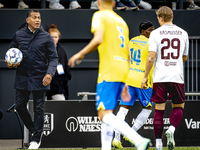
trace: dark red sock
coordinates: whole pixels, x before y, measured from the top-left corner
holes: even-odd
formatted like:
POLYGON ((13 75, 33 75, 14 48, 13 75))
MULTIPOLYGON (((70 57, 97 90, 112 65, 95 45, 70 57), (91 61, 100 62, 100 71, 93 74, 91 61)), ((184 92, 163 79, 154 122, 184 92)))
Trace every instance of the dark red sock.
POLYGON ((155 138, 162 138, 163 129, 164 125, 163 120, 163 115, 165 110, 159 110, 155 109, 155 113, 153 123, 154 128, 154 132, 155 138))
POLYGON ((184 109, 180 107, 177 107, 173 108, 173 110, 170 115, 170 124, 172 124, 176 129, 179 124, 182 118, 183 110, 184 109))

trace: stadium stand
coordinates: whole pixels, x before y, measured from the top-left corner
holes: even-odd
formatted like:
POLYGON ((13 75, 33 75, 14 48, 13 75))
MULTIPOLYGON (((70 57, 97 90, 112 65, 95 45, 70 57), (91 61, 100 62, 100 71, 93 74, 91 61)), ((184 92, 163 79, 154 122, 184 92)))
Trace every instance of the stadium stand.
MULTIPOLYGON (((152 5, 152 9, 156 9, 160 6, 166 5, 167 6, 172 7, 172 2, 176 2, 177 4, 177 9, 186 9, 187 7, 187 2, 184 0, 176 0, 145 0, 148 2, 152 5)), ((31 8, 40 8, 42 9, 49 8, 49 1, 47 0, 24 0, 25 3, 31 8)), ((17 8, 18 6, 18 0, 0 0, 0 4, 1 2, 4 6, 4 8, 17 8)), ((91 1, 92 0, 78 0, 79 4, 80 4, 82 9, 90 9, 91 1)), ((60 0, 60 3, 67 9, 69 8, 70 0, 60 0)), ((194 0, 195 4, 198 4, 196 5, 200 6, 200 1, 198 0, 194 0)), ((121 0, 121 2, 124 2, 126 0, 121 0)))

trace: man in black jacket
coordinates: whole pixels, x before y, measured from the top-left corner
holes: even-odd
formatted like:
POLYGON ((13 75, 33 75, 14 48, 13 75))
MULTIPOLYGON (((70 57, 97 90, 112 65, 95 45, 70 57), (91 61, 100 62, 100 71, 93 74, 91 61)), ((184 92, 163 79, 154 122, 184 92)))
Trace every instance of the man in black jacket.
POLYGON ((38 149, 40 145, 42 132, 43 132, 44 114, 44 106, 45 96, 46 90, 49 90, 49 84, 51 83, 52 77, 55 73, 58 62, 58 58, 55 46, 52 38, 47 32, 42 29, 41 24, 41 18, 39 10, 30 10, 27 15, 26 21, 18 30, 15 34, 12 40, 10 47, 14 47, 20 49, 23 54, 23 61, 19 64, 9 64, 6 62, 9 68, 17 67, 16 73, 15 84, 14 86, 16 90, 16 109, 20 117, 25 125, 29 130, 32 134, 32 141, 30 144, 29 149, 38 149), (32 92, 33 97, 34 107, 34 121, 33 121, 27 108, 27 104, 29 100, 29 97, 32 92))

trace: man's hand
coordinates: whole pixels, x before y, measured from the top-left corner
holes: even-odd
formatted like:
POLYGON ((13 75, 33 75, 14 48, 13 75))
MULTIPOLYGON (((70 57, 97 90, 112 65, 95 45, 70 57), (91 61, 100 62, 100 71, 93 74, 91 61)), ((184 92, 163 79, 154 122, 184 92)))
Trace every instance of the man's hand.
POLYGON ((146 78, 144 77, 141 83, 141 89, 147 89, 148 87, 148 82, 147 84, 148 78, 146 78))
POLYGON ((80 61, 79 62, 85 57, 81 55, 80 52, 76 54, 71 57, 68 62, 68 66, 74 67, 75 65, 76 60, 80 61))
POLYGON ((50 84, 52 80, 52 76, 50 74, 46 74, 44 78, 43 79, 43 85, 46 86, 50 84))
POLYGON ((125 84, 121 94, 121 97, 124 102, 129 102, 131 98, 130 93, 129 95, 128 85, 125 84))
POLYGON ((12 64, 8 63, 5 59, 5 63, 7 64, 8 68, 14 68, 20 65, 20 63, 15 63, 17 64, 11 63, 12 64))

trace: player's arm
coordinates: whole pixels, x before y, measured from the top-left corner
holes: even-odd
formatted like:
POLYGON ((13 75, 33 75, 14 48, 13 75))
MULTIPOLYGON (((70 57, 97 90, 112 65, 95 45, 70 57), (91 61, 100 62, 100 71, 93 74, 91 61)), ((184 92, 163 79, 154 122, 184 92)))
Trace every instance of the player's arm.
POLYGON ((103 42, 103 38, 104 32, 103 30, 97 30, 94 34, 94 36, 92 40, 90 41, 88 45, 87 45, 80 51, 74 55, 69 59, 68 64, 69 66, 74 67, 75 65, 75 61, 77 60, 81 60, 85 57, 83 56, 91 52, 96 50, 99 45, 103 42))
POLYGON ((80 52, 80 54, 84 56, 85 55, 96 50, 99 45, 103 42, 103 38, 104 32, 103 30, 98 30, 94 33, 94 37, 93 38, 88 45, 85 46, 80 52))
POLYGON ((156 52, 152 51, 150 51, 148 55, 146 63, 146 67, 144 77, 141 84, 141 88, 144 89, 142 88, 146 89, 147 88, 147 84, 146 86, 148 80, 148 76, 151 69, 154 63, 156 55, 156 52))
POLYGON ((184 54, 182 58, 183 58, 183 62, 185 62, 186 61, 188 56, 184 56, 184 54))
POLYGON ((183 52, 183 56, 182 57, 184 63, 186 61, 188 57, 189 43, 189 38, 187 32, 186 33, 186 37, 185 44, 184 48, 185 47, 183 52))

